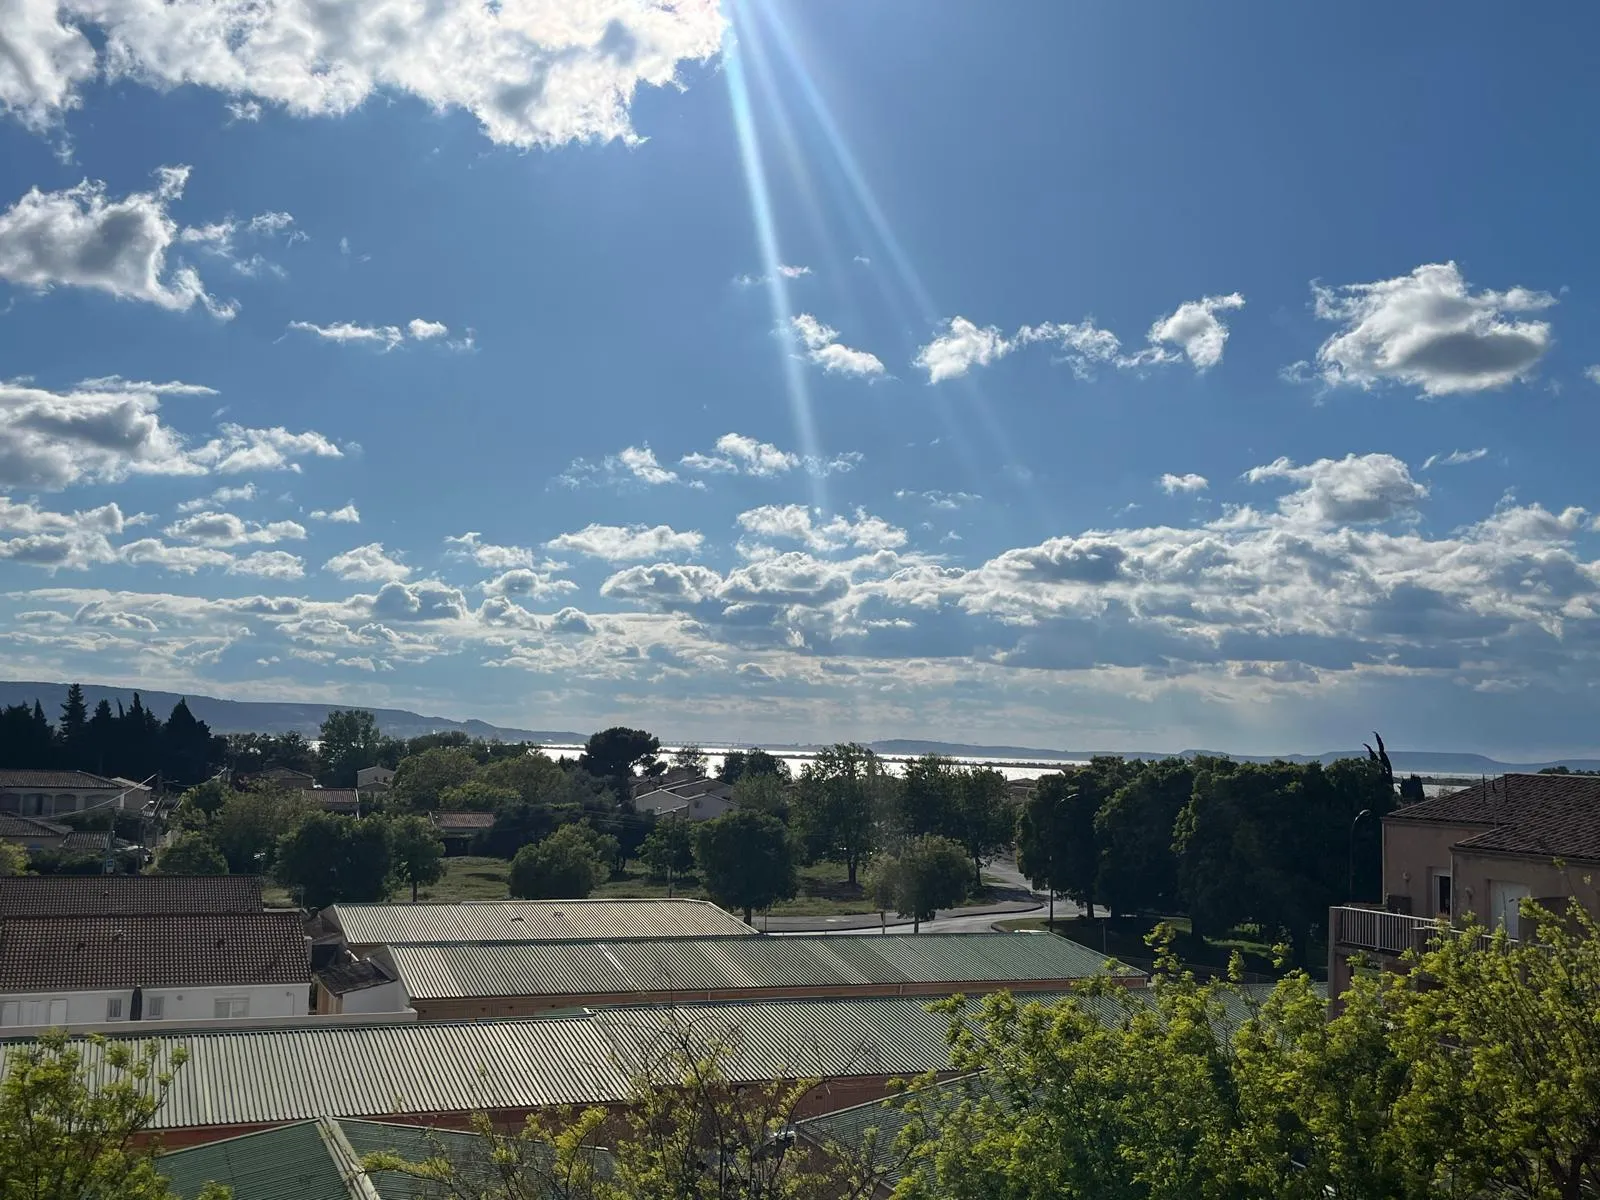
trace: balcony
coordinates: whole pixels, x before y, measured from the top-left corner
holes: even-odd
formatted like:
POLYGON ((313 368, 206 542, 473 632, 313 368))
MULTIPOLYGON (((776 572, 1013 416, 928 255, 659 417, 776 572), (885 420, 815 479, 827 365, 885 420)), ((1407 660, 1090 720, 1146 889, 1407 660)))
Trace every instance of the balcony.
MULTIPOLYGON (((1341 950, 1359 949, 1395 958, 1413 949, 1423 953, 1440 932, 1437 918, 1390 912, 1382 909, 1345 906, 1330 909, 1330 945, 1341 950)), ((1479 948, 1486 948, 1492 939, 1486 934, 1479 937, 1479 948)))

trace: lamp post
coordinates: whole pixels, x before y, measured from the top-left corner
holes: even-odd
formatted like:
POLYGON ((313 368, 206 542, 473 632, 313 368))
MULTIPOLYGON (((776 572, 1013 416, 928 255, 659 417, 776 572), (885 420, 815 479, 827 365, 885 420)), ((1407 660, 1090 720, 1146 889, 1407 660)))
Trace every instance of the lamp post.
POLYGON ((1349 833, 1348 848, 1348 861, 1347 900, 1354 900, 1354 836, 1360 820, 1371 815, 1371 809, 1362 809, 1352 820, 1349 833))

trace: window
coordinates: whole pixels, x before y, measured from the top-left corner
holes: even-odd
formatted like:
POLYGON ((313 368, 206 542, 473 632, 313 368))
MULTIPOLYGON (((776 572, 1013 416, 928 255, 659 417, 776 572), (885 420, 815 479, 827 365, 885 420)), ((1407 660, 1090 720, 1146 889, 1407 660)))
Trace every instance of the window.
POLYGON ((1448 916, 1452 911, 1452 878, 1449 871, 1434 870, 1431 874, 1433 882, 1433 892, 1434 910, 1436 914, 1448 916))
POLYGON ((13 1027, 20 1024, 21 1006, 19 1001, 6 1001, 0 1004, 0 1026, 13 1027))
POLYGON ((16 1001, 6 1001, 0 1005, 0 1026, 60 1026, 66 1023, 66 998, 51 998, 16 1001))
POLYGON ((147 1019, 154 1020, 164 1019, 164 996, 155 996, 147 997, 146 1004, 147 1019))
POLYGON ((214 1003, 214 1017, 221 1019, 233 1019, 248 1017, 249 1003, 248 998, 236 998, 217 998, 214 1003))
POLYGON ((121 996, 108 998, 106 1008, 106 1021, 117 1021, 123 1019, 123 1000, 121 996))

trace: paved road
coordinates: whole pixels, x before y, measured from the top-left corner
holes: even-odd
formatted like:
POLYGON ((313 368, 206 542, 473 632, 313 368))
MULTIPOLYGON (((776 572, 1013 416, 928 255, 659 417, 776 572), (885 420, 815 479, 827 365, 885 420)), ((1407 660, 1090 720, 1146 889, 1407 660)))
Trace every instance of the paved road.
MULTIPOLYGON (((999 920, 1044 916, 1047 910, 1047 894, 1034 891, 1011 860, 997 860, 985 868, 984 874, 1007 899, 992 905, 942 910, 932 920, 921 923, 922 932, 988 932, 999 920)), ((874 934, 884 929, 876 913, 834 917, 782 916, 756 919, 756 926, 776 934, 821 933, 846 934, 874 934)), ((1054 908, 1058 917, 1075 915, 1081 911, 1080 906, 1059 897, 1054 908)), ((911 922, 891 919, 886 927, 891 933, 910 933, 913 927, 911 922)))

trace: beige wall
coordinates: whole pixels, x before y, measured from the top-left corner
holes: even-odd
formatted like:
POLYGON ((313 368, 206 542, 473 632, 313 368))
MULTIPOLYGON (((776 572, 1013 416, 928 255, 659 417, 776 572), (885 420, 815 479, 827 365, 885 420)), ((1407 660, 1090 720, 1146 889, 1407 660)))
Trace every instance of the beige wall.
POLYGON ((1458 850, 1454 855, 1454 882, 1458 908, 1461 914, 1471 911, 1484 924, 1490 923, 1491 885, 1494 881, 1519 883, 1528 887, 1530 897, 1536 900, 1575 897, 1590 913, 1600 916, 1600 867, 1570 864, 1558 867, 1553 860, 1524 858, 1458 850))
POLYGON ((1406 896, 1410 898, 1410 913, 1421 916, 1437 916, 1437 906, 1431 891, 1432 870, 1453 870, 1451 848, 1455 843, 1484 831, 1488 826, 1405 821, 1388 818, 1383 821, 1383 891, 1385 896, 1406 896))

